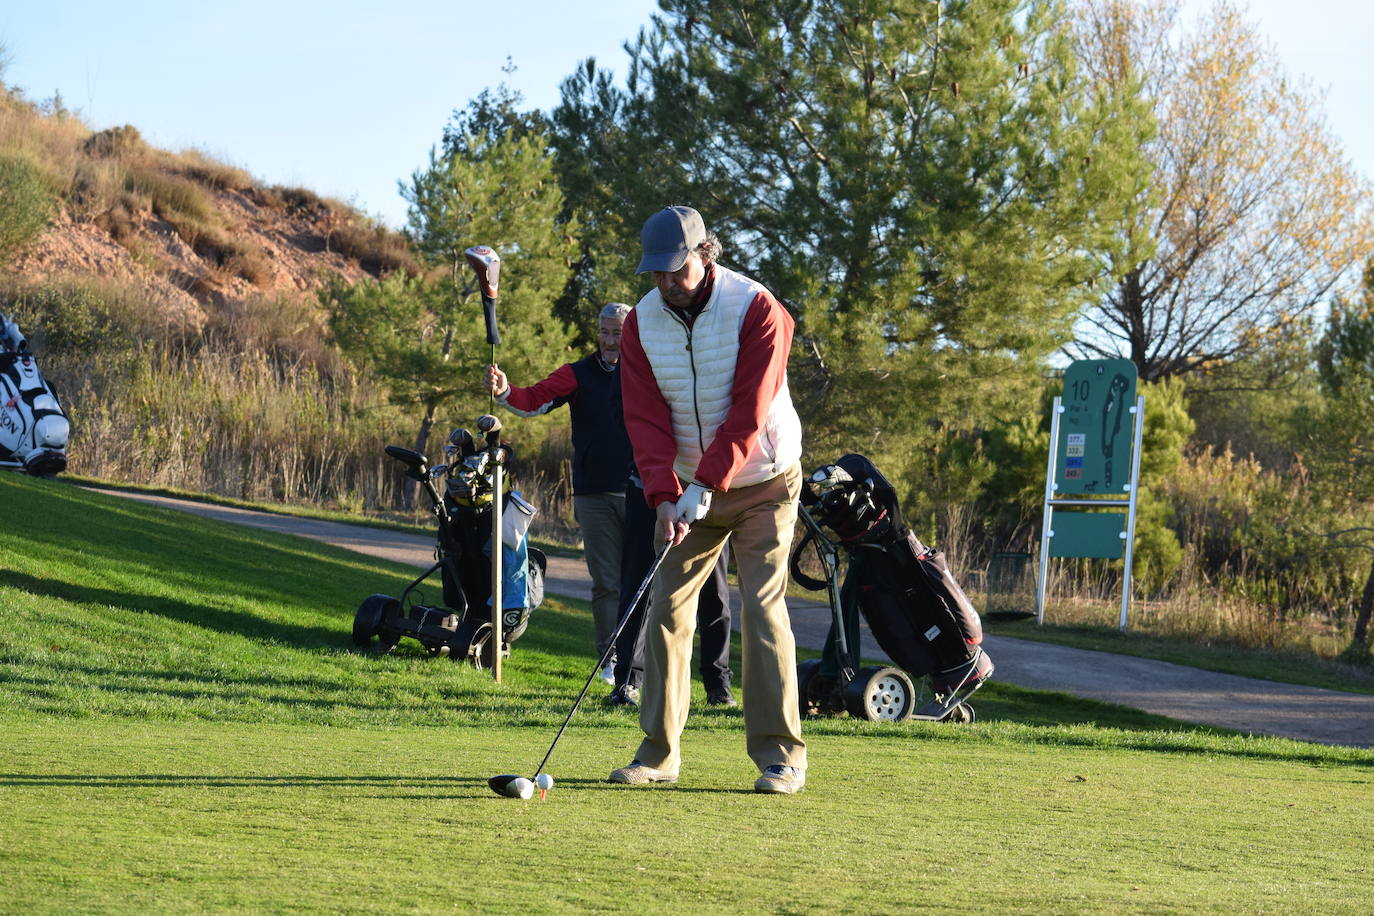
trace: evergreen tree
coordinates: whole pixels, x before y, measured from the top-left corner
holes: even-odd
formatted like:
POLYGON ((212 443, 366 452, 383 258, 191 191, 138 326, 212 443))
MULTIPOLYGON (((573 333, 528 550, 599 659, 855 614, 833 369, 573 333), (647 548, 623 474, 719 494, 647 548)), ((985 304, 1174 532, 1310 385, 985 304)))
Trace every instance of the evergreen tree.
MULTIPOLYGON (((1374 512, 1374 262, 1369 263, 1364 275, 1363 296, 1358 300, 1339 300, 1332 308, 1326 332, 1315 350, 1324 396, 1318 412, 1305 423, 1306 454, 1314 479, 1327 490, 1333 505, 1341 510, 1352 511, 1369 520, 1374 512)), ((1374 614, 1374 562, 1372 562, 1359 602, 1353 638, 1362 655, 1367 649, 1371 619, 1374 614)), ((1326 534, 1332 545, 1374 553, 1374 528, 1368 523, 1326 534)))
POLYGON ((1066 341, 1071 321, 1120 241, 1104 230, 1143 185, 1145 169, 1137 151, 1152 122, 1125 87, 1079 80, 1061 5, 1053 0, 988 0, 932 3, 921 0, 757 0, 749 3, 663 0, 660 14, 632 47, 626 88, 618 89, 590 63, 563 84, 563 102, 552 115, 560 171, 581 211, 599 213, 593 239, 615 266, 634 263, 642 219, 668 203, 695 205, 726 243, 724 260, 767 284, 799 317, 791 386, 807 424, 808 447, 818 459, 861 448, 897 475, 920 468, 921 445, 939 440, 930 420, 966 429, 1002 412, 1031 409, 1046 356, 1066 341))
POLYGON ((429 167, 416 171, 403 191, 409 203, 409 230, 432 271, 420 279, 395 275, 349 287, 337 284, 326 293, 332 335, 341 348, 373 368, 389 384, 394 402, 417 405, 422 412, 415 448, 423 453, 439 410, 453 407, 472 417, 489 406, 480 379, 492 352, 487 347, 479 297, 462 252, 480 243, 494 248, 502 259, 497 311, 502 340, 497 360, 516 377, 533 375, 564 355, 569 335, 564 323, 551 314, 550 306, 565 287, 575 246, 576 223, 558 221, 564 202, 542 134, 462 134, 446 152, 431 151, 429 167))

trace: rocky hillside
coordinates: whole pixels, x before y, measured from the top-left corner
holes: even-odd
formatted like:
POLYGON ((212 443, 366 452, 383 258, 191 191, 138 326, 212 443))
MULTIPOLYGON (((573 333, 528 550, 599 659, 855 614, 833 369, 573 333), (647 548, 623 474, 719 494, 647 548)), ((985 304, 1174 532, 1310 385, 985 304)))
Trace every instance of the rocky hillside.
POLYGON ((219 163, 196 152, 172 153, 148 146, 131 126, 92 133, 72 117, 47 113, 12 97, 0 97, 0 155, 23 163, 49 191, 52 203, 46 228, 10 256, 5 284, 26 287, 61 282, 114 284, 140 291, 178 324, 200 325, 211 310, 236 302, 307 295, 337 277, 352 281, 398 269, 416 269, 405 237, 378 225, 349 206, 302 189, 265 186, 243 170, 219 163))

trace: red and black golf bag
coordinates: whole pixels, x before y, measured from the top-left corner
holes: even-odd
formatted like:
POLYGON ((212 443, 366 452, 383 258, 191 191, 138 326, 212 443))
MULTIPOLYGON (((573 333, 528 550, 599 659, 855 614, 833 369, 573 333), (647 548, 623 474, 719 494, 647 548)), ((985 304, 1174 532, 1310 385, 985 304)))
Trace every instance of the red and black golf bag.
MULTIPOLYGON (((899 668, 917 678, 926 678, 941 707, 925 712, 931 718, 943 718, 991 674, 994 666, 981 647, 983 636, 980 617, 951 573, 943 553, 923 545, 904 521, 894 487, 869 459, 859 454, 848 454, 814 472, 803 485, 801 501, 808 529, 793 552, 792 573, 802 586, 818 591, 830 584, 805 575, 798 562, 808 543, 846 554, 849 561, 842 588, 831 587, 832 606, 838 605, 823 658, 813 672, 827 687, 831 677, 850 681, 859 642, 858 613, 864 616, 879 646, 899 668)), ((837 563, 824 564, 830 577, 838 577, 837 563)), ((881 718, 906 718, 911 712, 901 715, 885 715, 881 718)))

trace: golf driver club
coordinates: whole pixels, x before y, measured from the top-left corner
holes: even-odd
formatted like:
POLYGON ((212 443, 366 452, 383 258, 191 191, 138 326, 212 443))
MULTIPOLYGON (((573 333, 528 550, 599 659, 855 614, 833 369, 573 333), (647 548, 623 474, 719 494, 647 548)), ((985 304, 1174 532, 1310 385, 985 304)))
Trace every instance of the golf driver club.
MULTIPOLYGON (((478 245, 465 250, 465 257, 476 276, 482 296, 487 341, 491 348, 491 364, 496 365, 496 347, 500 340, 495 309, 500 269, 500 258, 492 248, 484 245, 478 245)), ((494 393, 491 393, 491 406, 494 410, 494 393)))
POLYGON ((610 638, 609 644, 592 671, 540 764, 533 780, 510 774, 491 777, 487 782, 494 793, 507 797, 527 799, 533 796, 534 787, 571 719, 579 707, 598 672, 605 666, 618 638, 634 610, 639 604, 672 545, 672 541, 665 541, 661 547, 610 638))

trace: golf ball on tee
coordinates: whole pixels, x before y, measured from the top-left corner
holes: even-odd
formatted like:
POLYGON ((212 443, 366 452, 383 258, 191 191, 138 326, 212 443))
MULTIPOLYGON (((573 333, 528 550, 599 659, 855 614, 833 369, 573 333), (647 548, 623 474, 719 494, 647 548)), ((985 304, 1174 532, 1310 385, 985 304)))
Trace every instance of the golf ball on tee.
POLYGON ((541 773, 536 776, 535 785, 541 790, 548 790, 552 789, 554 782, 551 776, 546 773, 541 773))
POLYGON ((513 786, 517 791, 519 799, 531 799, 534 793, 534 784, 528 779, 521 777, 514 781, 513 786))

